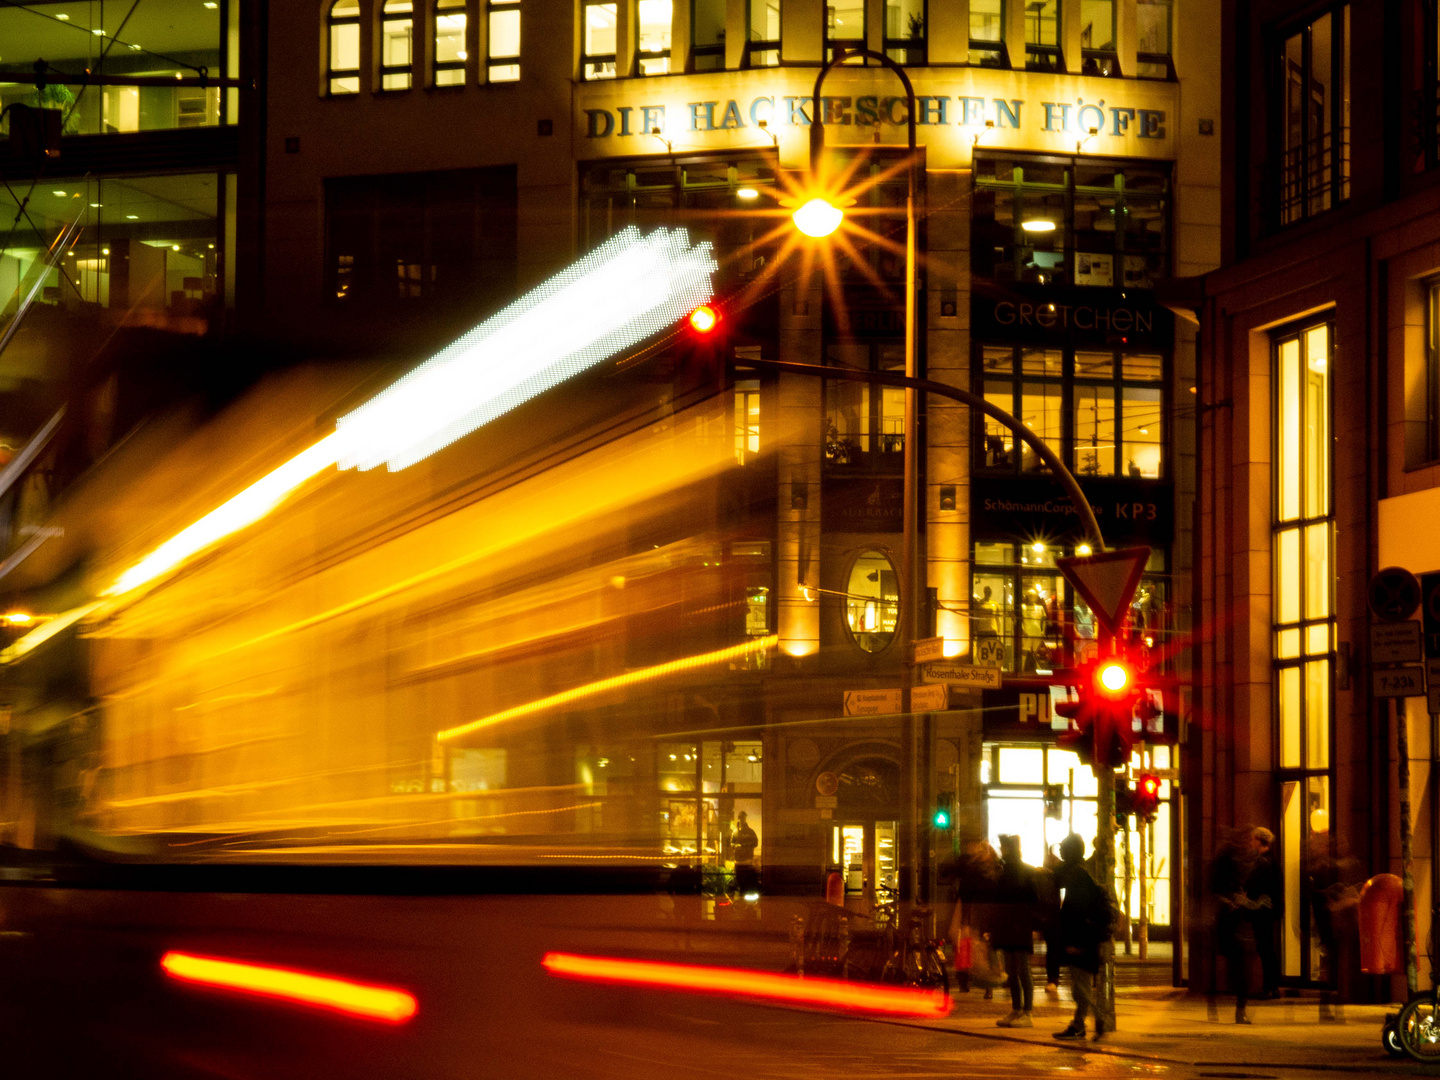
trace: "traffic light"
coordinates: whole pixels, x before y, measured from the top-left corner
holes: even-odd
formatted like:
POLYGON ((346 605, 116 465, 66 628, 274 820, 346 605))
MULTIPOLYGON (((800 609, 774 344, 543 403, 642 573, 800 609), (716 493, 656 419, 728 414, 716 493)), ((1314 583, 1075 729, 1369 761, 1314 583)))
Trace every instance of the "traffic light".
POLYGON ((1137 777, 1132 796, 1132 804, 1136 817, 1148 823, 1154 820, 1158 810, 1161 781, 1156 775, 1146 773, 1137 777))
POLYGON ((698 335, 705 336, 711 334, 716 328, 720 320, 719 310, 708 304, 704 304, 694 309, 689 315, 687 320, 692 331, 698 335))
POLYGON ((1056 714, 1072 721, 1072 729, 1061 734, 1057 740, 1059 747, 1075 751, 1083 763, 1099 768, 1113 768, 1128 762, 1134 738, 1133 722, 1137 715, 1143 720, 1153 717, 1157 712, 1149 693, 1132 664, 1121 654, 1090 662, 1078 668, 1072 686, 1075 696, 1054 706, 1056 714))
POLYGON ((672 363, 670 374, 677 398, 693 391, 712 393, 725 388, 729 374, 732 332, 735 328, 718 305, 707 302, 693 309, 681 319, 671 347, 672 363))
POLYGON ((1114 793, 1114 814, 1117 822, 1122 823, 1135 812, 1135 790, 1128 784, 1123 783, 1116 786, 1114 793))
POLYGON ((952 808, 954 800, 954 794, 950 792, 942 792, 937 796, 936 805, 932 813, 932 826, 938 830, 949 830, 953 824, 952 808))

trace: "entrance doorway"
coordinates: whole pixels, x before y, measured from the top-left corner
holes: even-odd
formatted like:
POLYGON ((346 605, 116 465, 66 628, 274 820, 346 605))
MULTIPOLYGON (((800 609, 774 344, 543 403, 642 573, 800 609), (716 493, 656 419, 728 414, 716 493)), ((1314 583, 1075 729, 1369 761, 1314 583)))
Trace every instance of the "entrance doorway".
POLYGON ((892 905, 897 897, 899 885, 898 860, 898 824, 892 820, 833 824, 831 832, 831 864, 840 870, 844 880, 844 901, 847 909, 872 917, 877 905, 892 905))

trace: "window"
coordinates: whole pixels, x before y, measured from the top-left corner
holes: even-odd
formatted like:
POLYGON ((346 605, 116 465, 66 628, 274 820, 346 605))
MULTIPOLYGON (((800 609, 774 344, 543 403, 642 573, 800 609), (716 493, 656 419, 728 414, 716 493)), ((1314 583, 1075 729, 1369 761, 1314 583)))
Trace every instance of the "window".
POLYGON ((638 0, 637 46, 637 71, 641 76, 664 74, 670 70, 670 60, 673 0, 638 0))
POLYGON ((336 0, 329 9, 328 20, 329 93, 333 95, 358 93, 360 89, 360 9, 358 0, 336 0))
POLYGON ((748 0, 748 21, 747 66, 752 67, 770 67, 779 65, 781 41, 780 0, 748 0))
POLYGON ((899 601, 897 573, 888 557, 879 551, 865 551, 856 557, 847 580, 845 601, 846 623, 854 641, 864 651, 873 653, 882 651, 891 643, 897 626, 899 601))
POLYGON ((1416 464, 1440 461, 1440 279, 1431 279, 1422 285, 1425 304, 1425 406, 1423 412, 1425 437, 1423 453, 1406 464, 1416 464))
POLYGON ((586 80, 616 78, 617 19, 617 3, 605 3, 586 3, 583 8, 583 51, 582 74, 586 80))
POLYGON ((466 41, 467 25, 466 0, 435 0, 435 33, 434 82, 435 86, 462 85, 465 81, 465 67, 468 57, 466 41))
POLYGON ((1323 323, 1276 335, 1274 343, 1276 382, 1273 556, 1274 592, 1272 604, 1277 752, 1281 781, 1281 855, 1286 903, 1282 944, 1283 975, 1317 978, 1306 912, 1309 906, 1301 904, 1304 859, 1316 834, 1328 832, 1330 747, 1335 639, 1333 549, 1334 522, 1331 501, 1331 407, 1332 325, 1323 323))
POLYGON ((969 11, 969 33, 970 49, 969 62, 976 65, 997 67, 1005 65, 1005 52, 1003 44, 1003 35, 1005 11, 1004 0, 971 0, 969 11))
MULTIPOLYGON (((858 468, 882 471, 898 471, 902 468, 905 433, 905 392, 902 388, 877 386, 859 382, 827 380, 824 384, 825 410, 824 454, 827 466, 858 468)), ((904 372, 905 363, 903 343, 879 343, 851 340, 838 340, 827 343, 825 353, 826 365, 858 369, 904 372)))
POLYGON ((885 42, 886 56, 904 65, 922 65, 926 63, 927 41, 927 25, 925 0, 885 0, 885 42))
POLYGON ((1059 43, 1059 0, 1027 0, 1025 14, 1026 66, 1028 70, 1061 71, 1061 55, 1059 43))
POLYGON ((1137 76, 1143 78, 1168 79, 1174 77, 1171 60, 1173 47, 1173 0, 1137 0, 1137 76))
POLYGON ((743 465, 756 459, 760 452, 760 382, 756 379, 736 379, 734 391, 734 417, 735 455, 737 464, 743 465))
POLYGON ((825 10, 825 58, 827 62, 833 58, 836 47, 866 47, 866 0, 827 0, 825 10))
POLYGON ((1118 165, 1082 159, 1014 158, 977 154, 975 163, 974 226, 972 232, 972 270, 977 276, 1008 281, 1147 289, 1169 273, 1169 178, 1167 169, 1130 162, 1118 165))
POLYGON ((1349 195, 1349 4, 1333 8, 1283 38, 1279 51, 1277 129, 1272 137, 1278 168, 1272 178, 1271 196, 1276 200, 1275 217, 1282 226, 1323 212, 1349 195))
POLYGON ((487 80, 493 83, 519 81, 521 73, 521 10, 519 0, 487 0, 488 35, 487 52, 487 80))
POLYGON ((1120 74, 1117 61, 1115 40, 1116 0, 1080 0, 1081 24, 1082 74, 1093 75, 1116 76, 1120 74))
POLYGON ((371 307, 402 306, 421 302, 457 305, 476 312, 496 305, 508 297, 515 284, 515 169, 510 166, 472 170, 331 179, 325 185, 327 287, 335 303, 371 307))
MULTIPOLYGON (((1018 418, 1043 439, 1078 476, 1159 479, 1164 475, 1164 357, 1156 354, 1078 348, 1072 349, 982 344, 977 347, 980 382, 987 400, 1018 418)), ((1047 466, 1029 446, 1017 443, 1010 429, 987 417, 982 431, 977 432, 977 468, 990 471, 1033 473, 1047 472, 1047 466)))
POLYGON ((692 0, 692 25, 691 71, 699 72, 723 70, 725 66, 726 0, 692 0))
POLYGON ((381 89, 386 90, 410 89, 412 82, 413 5, 411 0, 385 0, 381 20, 381 89))

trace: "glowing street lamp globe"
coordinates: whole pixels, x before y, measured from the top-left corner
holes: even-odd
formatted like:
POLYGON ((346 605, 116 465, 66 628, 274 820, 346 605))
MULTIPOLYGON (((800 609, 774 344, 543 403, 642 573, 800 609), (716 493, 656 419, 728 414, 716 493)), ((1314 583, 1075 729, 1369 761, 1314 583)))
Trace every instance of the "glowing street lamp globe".
POLYGON ((792 216, 795 226, 804 234, 813 238, 823 238, 834 232, 840 225, 844 215, 842 210, 823 198, 814 197, 796 209, 792 216))

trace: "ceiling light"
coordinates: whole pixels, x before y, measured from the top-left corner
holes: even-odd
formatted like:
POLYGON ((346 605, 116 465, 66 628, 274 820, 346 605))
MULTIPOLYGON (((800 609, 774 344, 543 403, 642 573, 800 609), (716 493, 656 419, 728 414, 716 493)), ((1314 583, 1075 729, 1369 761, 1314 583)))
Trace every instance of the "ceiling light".
POLYGON ((126 219, 131 220, 138 220, 138 215, 132 214, 125 215, 126 219))
POLYGON ((214 249, 215 247, 215 243, 211 243, 207 245, 209 249, 214 249))
POLYGON ((207 9, 213 10, 218 8, 218 4, 212 0, 205 0, 203 6, 207 9))
POLYGON ((1027 232, 1034 233, 1044 233, 1053 232, 1056 228, 1056 222, 1044 219, 1033 219, 1022 222, 1022 229, 1027 232))
POLYGON ((110 249, 107 247, 102 249, 102 254, 106 255, 110 255, 110 249))
POLYGON ((99 208, 103 205, 97 202, 93 202, 89 204, 91 208, 99 208))
POLYGON ((1037 554, 1043 554, 1045 550, 1045 544, 1040 541, 1036 541, 1031 546, 1032 551, 1037 554))
POLYGON ((172 250, 175 251, 180 251, 180 245, 176 244, 177 245, 172 245, 172 250))
POLYGON ((53 190, 52 194, 59 197, 65 197, 67 193, 62 190, 53 190))
POLYGON ((91 31, 96 36, 104 36, 105 32, 102 28, 97 28, 91 31))
POLYGON ((56 18, 63 21, 68 21, 71 17, 69 14, 61 13, 57 14, 56 18))
POLYGON ((746 200, 753 200, 759 198, 759 191, 750 187, 745 187, 737 190, 736 194, 738 198, 746 200))

